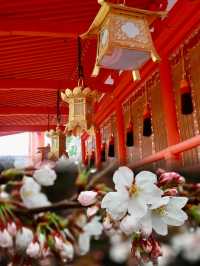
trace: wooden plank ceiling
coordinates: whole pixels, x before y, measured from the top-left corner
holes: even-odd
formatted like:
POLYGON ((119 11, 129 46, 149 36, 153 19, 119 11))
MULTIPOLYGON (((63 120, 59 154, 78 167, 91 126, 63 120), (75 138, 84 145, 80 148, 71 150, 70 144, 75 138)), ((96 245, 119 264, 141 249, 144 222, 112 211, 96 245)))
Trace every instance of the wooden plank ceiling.
MULTIPOLYGON (((71 1, 65 0, 0 0, 0 135, 12 132, 43 130, 47 128, 49 114, 51 118, 50 121, 51 126, 55 125, 56 103, 57 90, 75 86, 77 81, 77 39, 78 35, 86 31, 93 20, 100 7, 96 0, 75 0, 71 1)), ((98 78, 90 78, 95 59, 96 53, 96 40, 85 40, 82 44, 83 49, 82 56, 86 84, 93 89, 97 89, 102 92, 109 92, 113 90, 113 85, 105 85, 104 83, 108 76, 114 73, 105 70, 101 72, 98 78)), ((167 4, 167 0, 126 0, 127 5, 147 9, 162 10, 166 8, 167 4)), ((66 105, 62 104, 61 108, 63 116, 63 123, 66 123, 68 110, 66 105)), ((121 1, 113 0, 116 3, 121 1)))

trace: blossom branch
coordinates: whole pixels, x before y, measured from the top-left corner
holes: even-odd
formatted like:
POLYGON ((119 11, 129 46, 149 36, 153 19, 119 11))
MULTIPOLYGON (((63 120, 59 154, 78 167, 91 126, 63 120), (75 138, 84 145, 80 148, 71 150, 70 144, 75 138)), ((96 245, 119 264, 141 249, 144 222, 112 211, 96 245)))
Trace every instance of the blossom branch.
POLYGON ((13 200, 7 201, 7 200, 5 201, 1 201, 1 203, 8 204, 13 206, 14 204, 15 208, 13 210, 14 213, 17 214, 26 215, 24 214, 31 215, 36 214, 44 212, 52 211, 56 211, 70 209, 75 209, 84 208, 80 203, 73 201, 65 200, 52 204, 48 206, 41 207, 35 208, 29 208, 31 209, 26 208, 23 204, 17 201, 11 201, 13 200))

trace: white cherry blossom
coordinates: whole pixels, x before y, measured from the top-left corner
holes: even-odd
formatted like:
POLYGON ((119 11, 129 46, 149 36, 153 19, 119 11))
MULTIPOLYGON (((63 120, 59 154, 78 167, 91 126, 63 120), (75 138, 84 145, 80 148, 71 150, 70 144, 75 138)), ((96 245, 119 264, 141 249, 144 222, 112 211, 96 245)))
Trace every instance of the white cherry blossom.
POLYGON ((160 201, 151 206, 146 215, 141 219, 140 224, 142 231, 146 233, 147 234, 151 234, 153 228, 157 234, 162 235, 164 235, 163 236, 168 234, 168 225, 175 226, 180 226, 184 224, 184 223, 187 219, 187 215, 182 209, 185 205, 186 204, 188 199, 185 197, 163 197, 160 201))
POLYGON ((41 186, 36 182, 35 182, 33 178, 25 176, 23 180, 23 184, 20 190, 20 195, 24 204, 27 208, 32 208, 45 206, 49 206, 50 204, 50 203, 47 198, 46 195, 40 192, 41 188, 41 186))
POLYGON ((74 256, 74 248, 72 244, 68 241, 67 241, 63 243, 62 250, 61 249, 60 254, 61 258, 66 259, 72 260, 74 256))
POLYGON ((115 186, 116 192, 110 192, 106 194, 102 201, 101 207, 106 209, 111 216, 114 220, 119 220, 125 216, 127 212, 131 215, 141 218, 147 213, 148 205, 156 203, 161 197, 163 191, 156 186, 157 179, 156 175, 151 172, 147 171, 143 171, 136 175, 135 179, 133 173, 128 167, 120 167, 114 174, 113 179, 115 186))
POLYGON ((0 229, 0 247, 5 248, 9 248, 13 246, 13 240, 11 236, 7 230, 5 228, 2 232, 0 229))
POLYGON ((113 261, 117 263, 121 264, 126 262, 130 254, 131 250, 131 241, 129 240, 125 241, 121 241, 115 244, 111 245, 111 247, 109 251, 109 255, 112 260, 113 261))
POLYGON ((22 227, 22 229, 17 231, 16 238, 16 246, 17 248, 22 250, 26 249, 33 239, 33 232, 29 229, 25 227, 22 227))
POLYGON ((57 177, 56 174, 56 172, 52 169, 48 167, 44 167, 40 169, 35 171, 33 175, 34 178, 40 185, 45 186, 50 186, 54 185, 54 183, 57 177))
POLYGON ((32 241, 28 246, 27 251, 26 249, 26 254, 32 258, 36 258, 35 259, 39 257, 40 257, 41 252, 40 245, 38 241, 32 241))
POLYGON ((180 253, 181 251, 182 256, 188 261, 192 262, 196 262, 199 261, 200 257, 199 247, 200 245, 200 228, 198 228, 190 233, 188 230, 180 234, 174 236, 172 240, 172 246, 175 251, 175 252, 180 253))
POLYGON ((58 236, 55 236, 54 240, 55 238, 55 248, 59 251, 61 251, 63 247, 63 243, 64 243, 62 238, 58 236))
POLYGON ((83 191, 79 194, 78 199, 79 203, 80 202, 82 206, 87 206, 91 205, 95 203, 97 199, 96 196, 97 198, 97 192, 93 191, 83 191))
POLYGON ((82 229, 83 229, 83 234, 82 232, 79 236, 79 244, 80 254, 83 255, 87 253, 89 251, 90 247, 90 240, 92 236, 97 237, 98 237, 101 235, 103 228, 103 227, 99 220, 100 220, 100 217, 96 216, 90 222, 85 224, 82 229))

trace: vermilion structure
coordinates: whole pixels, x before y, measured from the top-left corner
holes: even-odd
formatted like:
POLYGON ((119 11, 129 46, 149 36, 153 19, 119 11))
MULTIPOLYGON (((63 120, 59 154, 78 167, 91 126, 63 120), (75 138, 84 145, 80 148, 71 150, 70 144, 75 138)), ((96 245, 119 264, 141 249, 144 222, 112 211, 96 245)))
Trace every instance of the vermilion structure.
MULTIPOLYGON (((96 1, 92 0, 79 1, 53 0, 24 0, 20 1, 8 0, 0 3, 0 136, 16 132, 32 131, 41 132, 47 130, 48 124, 53 128, 56 124, 56 99, 57 91, 75 87, 77 83, 77 38, 88 29, 100 7, 96 1)), ((86 39, 82 41, 82 61, 84 68, 85 83, 92 89, 96 89, 104 94, 96 107, 96 111, 93 119, 96 127, 96 152, 97 164, 100 164, 100 155, 102 140, 102 129, 112 120, 115 124, 116 151, 119 160, 122 164, 127 161, 127 150, 125 144, 126 119, 125 108, 126 103, 154 74, 158 72, 160 98, 156 101, 161 103, 162 123, 154 125, 154 139, 148 140, 142 138, 138 132, 140 139, 136 142, 137 152, 141 155, 130 162, 132 166, 139 166, 159 160, 175 161, 180 160, 181 154, 187 150, 194 150, 200 143, 199 131, 200 127, 198 118, 200 97, 196 91, 196 87, 199 82, 200 71, 199 66, 195 66, 195 59, 189 64, 188 71, 193 87, 193 97, 195 104, 195 111, 192 118, 181 117, 179 113, 179 104, 176 100, 176 82, 180 78, 172 74, 177 72, 176 65, 181 47, 187 47, 186 61, 189 51, 196 47, 192 52, 198 59, 200 55, 199 48, 200 4, 199 0, 179 0, 175 1, 159 0, 127 0, 126 5, 149 10, 165 10, 173 3, 173 8, 169 10, 167 18, 156 20, 152 26, 152 34, 155 46, 161 58, 160 64, 156 64, 150 61, 141 69, 141 81, 134 83, 130 72, 119 73, 115 71, 102 69, 98 77, 91 77, 96 55, 96 39, 86 39), (164 133, 165 144, 155 147, 160 140, 155 130, 160 125, 166 129, 164 133), (184 132, 189 132, 184 123, 191 125, 195 124, 193 131, 187 134, 184 132), (147 155, 143 150, 146 144, 146 151, 151 145, 151 150, 147 155), (106 85, 108 78, 114 81, 106 85)), ((62 123, 66 124, 68 111, 66 105, 61 103, 62 123)), ((83 137, 82 146, 86 153, 85 139, 83 137)), ((187 155, 191 158, 198 158, 198 155, 187 155)), ((154 108, 157 104, 152 103, 152 113, 154 108)), ((121 2, 113 0, 109 2, 117 3, 121 2)), ((156 121, 153 114, 151 120, 156 121)), ((185 154, 185 161, 189 160, 185 154)))

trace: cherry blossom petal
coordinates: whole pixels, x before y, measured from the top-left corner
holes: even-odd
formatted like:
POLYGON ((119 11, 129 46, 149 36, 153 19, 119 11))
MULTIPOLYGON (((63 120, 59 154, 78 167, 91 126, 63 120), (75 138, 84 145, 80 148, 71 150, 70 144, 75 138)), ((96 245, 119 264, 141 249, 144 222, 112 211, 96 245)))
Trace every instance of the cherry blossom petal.
POLYGON ((128 215, 121 221, 120 226, 120 228, 122 231, 123 232, 127 235, 129 235, 133 233, 133 232, 138 230, 139 226, 138 221, 139 223, 139 219, 135 219, 137 218, 133 215, 132 216, 128 215))
POLYGON ((152 226, 156 233, 160 235, 163 235, 164 236, 168 234, 168 228, 166 223, 162 220, 160 216, 154 215, 152 215, 152 226))
POLYGON ((120 191, 125 189, 125 190, 131 186, 134 180, 134 176, 132 170, 127 167, 123 166, 124 167, 119 167, 119 169, 115 172, 113 177, 113 181, 115 185, 115 189, 120 191))
POLYGON ((103 225, 99 222, 100 218, 101 217, 95 217, 90 221, 92 222, 87 223, 84 227, 84 231, 90 236, 98 236, 102 233, 103 227, 103 225))
POLYGON ((142 218, 140 221, 140 223, 141 229, 144 234, 149 235, 152 233, 152 222, 151 213, 149 210, 146 215, 143 217, 142 218))
POLYGON ((147 207, 146 202, 145 202, 138 196, 134 197, 132 197, 129 201, 128 206, 128 210, 129 214, 131 214, 138 218, 139 218, 143 217, 146 213, 147 211, 147 207))
POLYGON ((157 202, 153 202, 151 206, 150 205, 150 209, 156 209, 164 205, 167 205, 169 202, 170 198, 166 196, 167 197, 163 197, 157 200, 157 202))
POLYGON ((180 226, 184 224, 185 220, 187 220, 187 215, 184 211, 180 210, 176 210, 176 211, 167 212, 167 216, 166 214, 163 218, 163 221, 169 225, 176 226, 180 226))
POLYGON ((146 185, 142 187, 142 192, 141 190, 140 196, 145 200, 147 204, 158 204, 158 203, 161 199, 162 193, 163 195, 163 191, 156 186, 154 185, 148 184, 144 184, 146 185))
POLYGON ((33 175, 34 178, 40 185, 45 186, 52 186, 54 184, 57 177, 56 174, 56 172, 48 167, 44 167, 40 169, 35 171, 33 175))
POLYGON ((113 192, 108 192, 110 193, 106 194, 102 201, 101 206, 102 208, 106 208, 111 214, 119 214, 124 213, 126 212, 128 207, 128 202, 129 198, 128 191, 127 193, 113 192))
POLYGON ((137 174, 135 178, 136 182, 137 185, 141 186, 147 183, 148 185, 148 183, 155 184, 157 181, 157 176, 153 173, 149 171, 141 171, 141 172, 137 174))
POLYGON ((81 234, 80 234, 78 242, 79 246, 80 254, 83 255, 84 255, 89 252, 90 248, 90 236, 89 236, 85 233, 81 234))
POLYGON ((170 197, 170 200, 168 206, 173 208, 177 208, 179 209, 183 208, 186 204, 188 200, 188 198, 184 197, 170 197))

